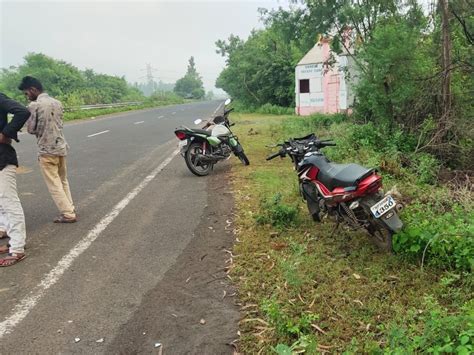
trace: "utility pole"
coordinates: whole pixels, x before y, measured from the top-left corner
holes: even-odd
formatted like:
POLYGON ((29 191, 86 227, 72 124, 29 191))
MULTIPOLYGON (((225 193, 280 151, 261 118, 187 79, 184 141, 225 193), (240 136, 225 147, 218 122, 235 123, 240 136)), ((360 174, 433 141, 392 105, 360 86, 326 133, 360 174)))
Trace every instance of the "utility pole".
POLYGON ((158 70, 154 68, 150 65, 152 64, 146 63, 146 68, 141 70, 143 71, 144 70, 146 73, 145 77, 140 77, 146 79, 146 94, 150 95, 154 93, 156 91, 157 87, 156 81, 153 73, 157 71, 158 70))

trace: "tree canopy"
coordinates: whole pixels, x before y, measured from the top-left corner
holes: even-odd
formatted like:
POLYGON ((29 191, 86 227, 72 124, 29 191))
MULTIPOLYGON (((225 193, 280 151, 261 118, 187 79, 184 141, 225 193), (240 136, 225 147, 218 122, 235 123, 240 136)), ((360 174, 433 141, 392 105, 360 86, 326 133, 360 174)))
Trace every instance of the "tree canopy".
POLYGON ((174 92, 182 97, 186 98, 201 99, 205 97, 205 92, 202 80, 199 74, 196 69, 194 58, 192 55, 189 60, 187 71, 184 77, 178 80, 174 88, 174 92))
POLYGON ((40 53, 30 53, 24 57, 24 63, 16 67, 11 67, 7 69, 2 69, 0 76, 0 91, 5 93, 10 96, 19 100, 24 100, 23 95, 17 88, 22 78, 27 75, 34 76, 42 82, 44 88, 48 93, 62 101, 67 106, 74 106, 88 104, 111 103, 125 101, 134 101, 143 99, 141 92, 127 83, 124 77, 119 77, 103 74, 95 73, 92 69, 80 70, 71 64, 61 60, 57 60, 40 53))
MULTIPOLYGON (((472 96, 474 85, 474 42, 474 14, 467 0, 438 0, 436 7, 422 10, 420 0, 311 0, 299 1, 293 0, 294 6, 287 9, 259 10, 265 29, 254 31, 246 40, 233 35, 226 40, 216 41, 217 53, 226 58, 226 66, 217 79, 216 85, 247 106, 256 107, 268 104, 290 107, 294 105, 295 66, 308 50, 317 43, 318 37, 323 36, 331 39, 331 47, 334 54, 349 49, 358 69, 358 79, 354 89, 356 98, 354 106, 355 116, 366 122, 371 121, 382 131, 392 132, 399 129, 415 137, 417 142, 412 149, 433 152, 445 161, 460 163, 461 157, 474 156, 472 148, 472 125, 470 121, 474 115, 472 96)), ((462 162, 466 166, 473 166, 472 158, 462 162)))

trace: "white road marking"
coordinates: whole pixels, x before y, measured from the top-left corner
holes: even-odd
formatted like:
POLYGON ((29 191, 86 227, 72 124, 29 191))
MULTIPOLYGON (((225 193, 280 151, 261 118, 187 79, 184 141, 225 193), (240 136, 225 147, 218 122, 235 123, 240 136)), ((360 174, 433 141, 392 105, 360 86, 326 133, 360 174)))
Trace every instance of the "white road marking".
POLYGON ((158 117, 159 119, 164 117, 165 116, 160 116, 158 117))
POLYGON ((166 167, 177 154, 180 150, 176 150, 156 168, 136 187, 122 200, 100 221, 91 229, 87 235, 73 247, 41 281, 30 293, 30 295, 22 299, 13 309, 11 314, 4 320, 0 324, 0 340, 6 335, 11 333, 14 329, 30 312, 42 298, 50 287, 54 285, 60 280, 62 275, 68 270, 76 258, 80 256, 100 235, 107 227, 134 198, 166 167))
POLYGON ((213 114, 215 115, 220 108, 224 103, 223 103, 219 104, 219 105, 216 109, 213 114))
POLYGON ((111 130, 107 130, 103 131, 93 134, 86 136, 90 138, 91 137, 92 137, 103 134, 107 133, 111 130))
POLYGON ((144 123, 144 121, 139 121, 137 122, 133 123, 136 125, 144 123))

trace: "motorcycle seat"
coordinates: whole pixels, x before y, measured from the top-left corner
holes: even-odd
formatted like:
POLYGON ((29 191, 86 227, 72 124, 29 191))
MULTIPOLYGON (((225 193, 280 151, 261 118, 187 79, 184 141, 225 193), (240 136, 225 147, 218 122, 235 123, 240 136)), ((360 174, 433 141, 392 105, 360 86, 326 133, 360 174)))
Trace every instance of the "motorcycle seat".
POLYGON ((366 168, 357 164, 339 164, 326 162, 323 166, 319 166, 320 171, 319 172, 317 178, 331 191, 338 187, 355 187, 365 178, 371 175, 376 170, 366 168))
POLYGON ((203 129, 192 129, 193 132, 201 134, 208 136, 211 136, 211 132, 203 129))

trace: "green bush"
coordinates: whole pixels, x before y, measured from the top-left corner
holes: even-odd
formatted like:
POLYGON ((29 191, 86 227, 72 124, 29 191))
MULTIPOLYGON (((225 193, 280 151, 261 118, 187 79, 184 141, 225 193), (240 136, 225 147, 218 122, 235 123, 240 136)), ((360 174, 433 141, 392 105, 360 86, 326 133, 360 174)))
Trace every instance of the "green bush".
POLYGON ((338 113, 334 114, 321 114, 317 113, 317 114, 310 115, 309 117, 303 117, 303 119, 307 119, 309 120, 309 124, 316 129, 323 127, 328 127, 334 124, 338 124, 349 120, 350 116, 343 114, 338 113))
POLYGON ((449 212, 444 212, 437 206, 430 204, 414 203, 406 208, 402 215, 403 220, 406 227, 394 237, 394 250, 398 252, 420 260, 425 253, 424 263, 440 267, 464 270, 474 270, 474 226, 472 222, 474 218, 474 212, 468 208, 455 204, 449 212))
POLYGON ((437 179, 438 174, 440 169, 440 162, 433 155, 426 153, 411 154, 411 169, 417 176, 419 183, 428 184, 435 184, 437 179))
POLYGON ((294 108, 277 106, 278 105, 273 105, 269 103, 267 103, 256 110, 257 113, 265 114, 284 115, 290 115, 294 114, 294 108))

